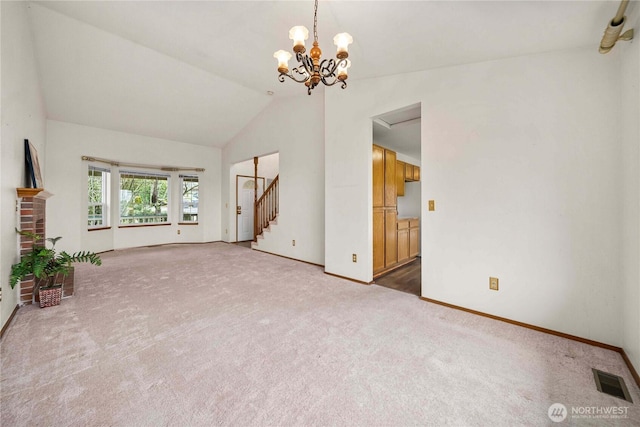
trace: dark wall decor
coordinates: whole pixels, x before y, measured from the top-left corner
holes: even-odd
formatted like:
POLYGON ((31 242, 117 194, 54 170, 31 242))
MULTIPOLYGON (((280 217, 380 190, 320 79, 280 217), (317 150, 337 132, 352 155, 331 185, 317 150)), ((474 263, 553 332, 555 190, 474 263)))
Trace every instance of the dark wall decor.
POLYGON ((44 188, 43 180, 37 152, 34 146, 30 143, 28 139, 24 140, 25 153, 26 187, 29 188, 44 188))

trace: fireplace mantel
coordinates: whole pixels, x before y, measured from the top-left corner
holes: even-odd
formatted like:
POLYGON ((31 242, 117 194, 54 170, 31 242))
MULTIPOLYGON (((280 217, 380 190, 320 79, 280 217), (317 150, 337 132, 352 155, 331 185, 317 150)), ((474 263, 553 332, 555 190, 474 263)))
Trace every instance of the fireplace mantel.
POLYGON ((53 195, 47 191, 43 188, 16 188, 17 197, 20 198, 31 197, 35 197, 41 199, 47 199, 53 195))

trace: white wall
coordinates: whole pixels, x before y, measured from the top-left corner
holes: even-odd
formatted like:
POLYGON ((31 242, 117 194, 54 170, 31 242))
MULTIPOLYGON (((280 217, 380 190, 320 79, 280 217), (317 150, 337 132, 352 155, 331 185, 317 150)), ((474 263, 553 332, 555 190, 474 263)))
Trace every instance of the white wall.
POLYGON ((233 164, 274 152, 279 152, 280 210, 278 221, 278 232, 270 235, 271 245, 269 251, 284 256, 318 264, 324 264, 324 230, 325 222, 323 206, 324 202, 324 100, 319 92, 309 96, 274 98, 271 104, 223 149, 222 162, 222 185, 223 239, 228 242, 231 238, 229 232, 235 225, 235 187, 230 184, 230 172, 233 164), (295 239, 297 244, 294 248, 290 242, 295 239))
POLYGON ((16 199, 16 188, 26 186, 25 177, 23 140, 28 138, 38 151, 42 169, 45 156, 45 117, 39 82, 36 72, 36 64, 25 2, 10 2, 4 1, 0 3, 1 25, 1 82, 0 173, 0 287, 2 291, 2 301, 0 305, 0 323, 3 327, 18 302, 19 286, 12 290, 9 285, 10 265, 18 261, 18 246, 15 228, 19 228, 15 207, 16 199))
POLYGON ((630 24, 625 28, 636 28, 636 38, 632 43, 618 42, 613 51, 621 56, 621 98, 620 102, 622 118, 623 164, 622 163, 624 177, 622 184, 623 193, 622 222, 623 284, 623 346, 638 373, 640 370, 640 145, 640 71, 640 41, 638 37, 640 26, 640 4, 637 4, 634 12, 635 19, 628 15, 630 24))
MULTIPOLYGON (((220 240, 220 149, 164 140, 49 120, 47 124, 47 189, 55 195, 47 201, 47 235, 52 236, 64 236, 57 246, 72 251, 83 250, 102 251, 132 247, 170 243, 203 242, 220 240), (87 174, 88 162, 81 160, 82 155, 137 164, 197 168, 204 168, 205 172, 196 173, 200 177, 199 202, 199 225, 178 225, 179 213, 179 201, 176 196, 171 203, 171 226, 163 226, 118 228, 118 207, 115 203, 111 209, 112 215, 111 228, 107 230, 87 231, 87 174)), ((171 184, 174 196, 178 194, 178 172, 171 172, 171 184)), ((118 167, 112 167, 112 192, 118 189, 118 167)), ((123 166, 122 169, 131 170, 136 168, 123 166)))
POLYGON ((371 143, 371 116, 421 102, 422 113, 422 263, 422 296, 611 344, 621 345, 621 228, 618 221, 622 203, 620 163, 621 151, 619 124, 619 63, 591 47, 352 82, 346 91, 326 91, 326 271, 368 282, 372 278, 371 143), (499 293, 488 289, 488 276, 499 277, 501 287, 499 293), (436 200, 436 212, 426 211, 426 200, 436 200), (359 253, 362 263, 351 263, 351 253, 359 253))

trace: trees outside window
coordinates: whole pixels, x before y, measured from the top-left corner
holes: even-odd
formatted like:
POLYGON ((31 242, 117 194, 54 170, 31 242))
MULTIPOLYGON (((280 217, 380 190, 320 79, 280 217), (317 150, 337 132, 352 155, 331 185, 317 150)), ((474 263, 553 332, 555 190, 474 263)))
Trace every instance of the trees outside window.
POLYGON ((199 193, 199 181, 197 176, 180 175, 181 183, 181 221, 183 222, 198 223, 199 193))
POLYGON ((168 211, 169 201, 169 175, 138 172, 122 171, 120 174, 120 225, 133 225, 167 223, 169 219, 168 211))
POLYGON ((88 171, 88 228, 94 228, 109 227, 109 211, 110 189, 110 170, 89 165, 88 171))

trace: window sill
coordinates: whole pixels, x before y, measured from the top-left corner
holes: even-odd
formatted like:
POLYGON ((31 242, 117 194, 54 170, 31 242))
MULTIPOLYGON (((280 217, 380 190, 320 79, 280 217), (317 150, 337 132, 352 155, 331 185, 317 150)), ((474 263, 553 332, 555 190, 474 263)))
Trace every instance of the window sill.
POLYGON ((88 228, 89 233, 90 232, 95 231, 105 230, 109 230, 113 227, 108 226, 104 226, 106 227, 102 227, 88 228))
POLYGON ((119 225, 118 228, 129 228, 146 227, 165 226, 169 226, 172 224, 170 223, 156 223, 154 224, 135 224, 123 225, 119 225))

